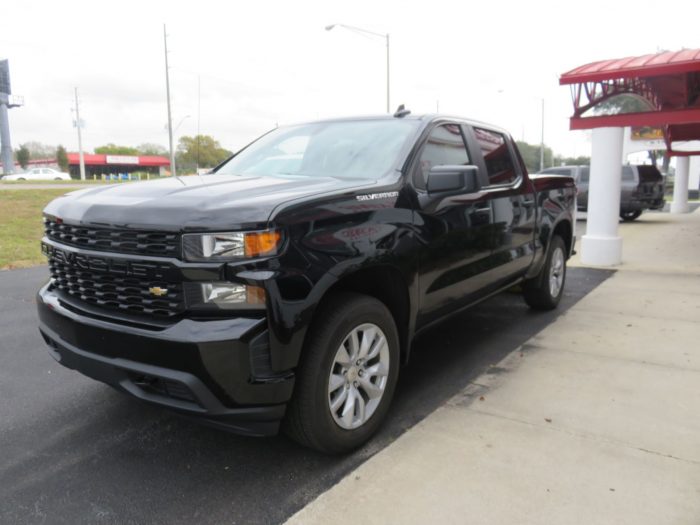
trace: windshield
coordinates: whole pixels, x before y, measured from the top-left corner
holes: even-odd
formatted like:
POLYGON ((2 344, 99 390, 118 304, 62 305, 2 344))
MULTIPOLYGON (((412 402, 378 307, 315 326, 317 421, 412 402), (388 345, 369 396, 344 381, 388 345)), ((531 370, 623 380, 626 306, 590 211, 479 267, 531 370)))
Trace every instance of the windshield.
POLYGON ((395 120, 384 120, 322 122, 275 129, 246 148, 217 170, 216 174, 239 175, 260 175, 290 177, 334 177, 346 179, 363 178, 377 179, 389 172, 396 165, 399 155, 419 124, 416 120, 395 120))

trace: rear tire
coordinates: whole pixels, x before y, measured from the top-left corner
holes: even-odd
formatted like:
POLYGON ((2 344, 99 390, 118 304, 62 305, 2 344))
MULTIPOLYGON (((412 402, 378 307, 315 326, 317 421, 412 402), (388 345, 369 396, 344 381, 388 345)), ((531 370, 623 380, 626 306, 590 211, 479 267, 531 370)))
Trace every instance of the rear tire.
POLYGON ((523 283, 523 295, 526 303, 532 308, 538 310, 551 310, 557 307, 563 294, 566 276, 566 255, 565 244, 561 236, 555 235, 551 239, 543 268, 538 276, 523 283))
POLYGON ((642 211, 640 210, 636 210, 632 211, 622 211, 620 214, 621 219, 626 222, 633 221, 637 219, 642 213, 642 211))
POLYGON ((322 304, 307 336, 300 365, 297 372, 294 396, 288 408, 283 426, 285 433, 303 446, 332 454, 348 452, 362 445, 376 432, 388 411, 398 378, 399 356, 399 336, 393 317, 385 305, 376 299, 356 293, 343 292, 334 295, 322 304))

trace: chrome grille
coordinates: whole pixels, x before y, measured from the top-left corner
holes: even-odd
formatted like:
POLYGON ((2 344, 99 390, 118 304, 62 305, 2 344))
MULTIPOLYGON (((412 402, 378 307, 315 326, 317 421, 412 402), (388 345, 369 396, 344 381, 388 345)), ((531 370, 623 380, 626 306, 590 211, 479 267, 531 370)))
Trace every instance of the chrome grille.
POLYGON ((49 265, 53 287, 76 299, 97 307, 126 313, 164 318, 174 317, 185 310, 184 294, 180 283, 147 280, 139 277, 122 275, 82 268, 55 257, 49 257, 49 265), (153 290, 159 293, 166 292, 160 296, 154 295, 153 290))
POLYGON ((45 217, 45 233, 48 238, 67 245, 91 250, 152 256, 180 257, 180 244, 180 235, 176 233, 106 228, 100 228, 77 226, 58 222, 45 217))

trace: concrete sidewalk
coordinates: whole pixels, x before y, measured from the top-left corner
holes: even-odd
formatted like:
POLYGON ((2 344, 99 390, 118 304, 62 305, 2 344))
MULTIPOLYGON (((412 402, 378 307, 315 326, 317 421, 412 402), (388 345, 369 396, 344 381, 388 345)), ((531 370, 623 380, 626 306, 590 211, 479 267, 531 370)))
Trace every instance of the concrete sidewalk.
POLYGON ((691 215, 645 214, 636 223, 622 224, 624 262, 619 271, 552 324, 444 405, 290 519, 289 524, 361 523, 616 524, 700 524, 700 209, 691 215))

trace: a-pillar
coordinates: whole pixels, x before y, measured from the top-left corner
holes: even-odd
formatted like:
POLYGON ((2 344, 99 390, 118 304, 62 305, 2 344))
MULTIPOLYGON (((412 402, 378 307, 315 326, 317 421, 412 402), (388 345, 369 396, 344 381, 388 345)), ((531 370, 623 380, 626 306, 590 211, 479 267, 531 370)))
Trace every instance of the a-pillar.
POLYGON ((685 157, 677 157, 674 183, 673 200, 670 206, 670 212, 675 214, 686 213, 689 211, 688 200, 689 174, 689 157, 683 156, 685 157))
POLYGON ((600 266, 611 266, 620 264, 622 257, 622 239, 618 234, 620 203, 623 139, 624 128, 597 128, 592 131, 592 153, 589 184, 586 234, 582 237, 581 250, 581 261, 585 264, 600 266))

